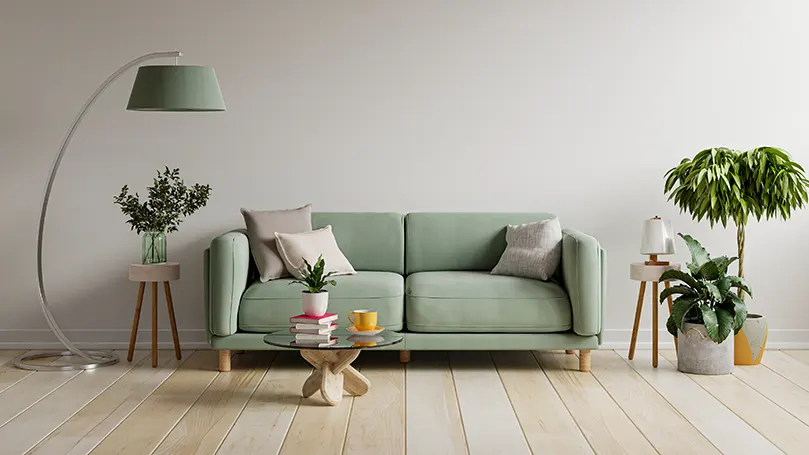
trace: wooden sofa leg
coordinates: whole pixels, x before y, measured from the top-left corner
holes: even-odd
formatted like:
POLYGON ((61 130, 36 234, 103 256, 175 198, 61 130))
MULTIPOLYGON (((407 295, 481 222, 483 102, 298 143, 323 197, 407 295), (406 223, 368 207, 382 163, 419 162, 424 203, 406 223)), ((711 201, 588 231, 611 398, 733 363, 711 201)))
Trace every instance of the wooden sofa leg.
POLYGON ((231 350, 219 350, 219 372, 227 372, 231 371, 231 350))
POLYGON ((399 359, 401 363, 405 363, 405 364, 409 362, 411 358, 409 350, 402 350, 400 351, 399 352, 399 359))
POLYGON ((575 350, 566 350, 565 353, 568 354, 575 354, 575 350))
POLYGON ((591 350, 579 350, 579 370, 582 372, 591 372, 591 350))

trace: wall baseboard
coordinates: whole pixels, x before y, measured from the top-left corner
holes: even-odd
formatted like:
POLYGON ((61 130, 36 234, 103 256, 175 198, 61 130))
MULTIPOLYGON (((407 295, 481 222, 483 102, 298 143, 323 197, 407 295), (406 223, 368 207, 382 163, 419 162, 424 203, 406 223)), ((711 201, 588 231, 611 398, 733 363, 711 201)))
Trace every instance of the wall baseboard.
MULTIPOLYGON (((130 329, 71 329, 64 331, 70 340, 83 349, 128 349, 130 329)), ((61 345, 49 329, 0 329, 0 349, 61 349, 61 345)), ((767 345, 767 349, 809 349, 809 329, 770 329, 767 345)), ((204 329, 178 329, 181 347, 189 349, 206 349, 210 347, 204 329)), ((631 329, 606 329, 602 349, 629 350, 631 329)), ((158 329, 158 348, 163 349, 173 349, 170 329, 158 329)), ((637 349, 647 350, 651 348, 651 329, 643 329, 639 331, 637 349)), ((139 330, 136 349, 151 349, 151 330, 139 330)), ((669 333, 663 330, 659 332, 659 349, 674 349, 673 341, 669 333)))
MULTIPOLYGON (((131 330, 127 329, 71 329, 62 331, 77 346, 82 349, 128 349, 131 330)), ((0 349, 63 349, 62 345, 49 329, 0 329, 0 349)), ((211 347, 207 341, 206 331, 202 329, 178 329, 181 347, 185 349, 207 349, 211 347)), ((170 329, 158 329, 158 349, 174 349, 170 329)), ((151 330, 139 330, 135 349, 151 349, 151 330)))
MULTIPOLYGON (((769 329, 766 349, 809 349, 809 329, 769 329)), ((630 346, 631 333, 631 329, 605 329, 602 348, 607 349, 624 350, 628 350, 630 346)), ((651 329, 640 329, 638 335, 637 349, 647 350, 651 349, 651 329)), ((674 349, 674 344, 671 335, 664 329, 659 332, 659 349, 674 349)))

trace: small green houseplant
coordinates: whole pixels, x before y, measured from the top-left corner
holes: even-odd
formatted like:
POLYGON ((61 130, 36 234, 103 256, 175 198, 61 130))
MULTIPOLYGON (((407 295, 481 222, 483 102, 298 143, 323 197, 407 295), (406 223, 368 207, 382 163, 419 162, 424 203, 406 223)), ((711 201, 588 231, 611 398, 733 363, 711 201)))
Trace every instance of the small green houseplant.
POLYGON ((141 203, 139 193, 130 194, 128 186, 124 185, 118 195, 114 196, 114 204, 120 206, 122 213, 128 217, 127 222, 133 231, 139 234, 143 233, 142 250, 142 264, 166 262, 166 233, 176 232, 183 219, 206 205, 211 193, 210 185, 195 184, 190 187, 185 185, 179 174, 179 169, 170 169, 166 167, 164 171, 158 170, 151 186, 147 187, 147 199, 141 203))
POLYGON ((313 266, 303 257, 305 267, 298 270, 302 278, 293 280, 288 284, 301 284, 305 288, 302 294, 302 302, 304 314, 311 316, 318 317, 322 316, 326 313, 328 306, 328 293, 325 289, 328 285, 337 286, 337 281, 327 279, 335 273, 332 271, 325 274, 325 262, 321 254, 313 266))
POLYGON ((745 302, 732 289, 738 289, 751 294, 751 289, 743 277, 727 275, 727 269, 737 258, 724 256, 713 258, 700 243, 689 235, 678 234, 685 242, 691 253, 691 262, 687 264, 688 272, 677 270, 668 270, 661 275, 660 281, 676 280, 682 282, 665 290, 660 294, 660 303, 664 302, 669 296, 677 295, 666 325, 669 332, 678 338, 678 367, 681 371, 706 374, 720 374, 732 371, 734 360, 732 336, 741 329, 747 317, 747 308, 745 302), (691 334, 692 330, 696 331, 697 335, 691 334), (722 348, 723 343, 729 347, 722 348))
MULTIPOLYGON (((682 212, 688 212, 696 222, 707 218, 712 227, 719 222, 726 228, 729 221, 736 225, 737 237, 738 277, 744 277, 745 228, 751 216, 757 220, 775 218, 789 219, 793 210, 801 209, 807 202, 807 190, 809 182, 805 176, 803 167, 792 160, 786 151, 773 147, 760 147, 744 152, 723 147, 702 150, 692 159, 686 158, 666 173, 664 191, 682 212)), ((744 299, 744 293, 740 291, 740 296, 744 299)))

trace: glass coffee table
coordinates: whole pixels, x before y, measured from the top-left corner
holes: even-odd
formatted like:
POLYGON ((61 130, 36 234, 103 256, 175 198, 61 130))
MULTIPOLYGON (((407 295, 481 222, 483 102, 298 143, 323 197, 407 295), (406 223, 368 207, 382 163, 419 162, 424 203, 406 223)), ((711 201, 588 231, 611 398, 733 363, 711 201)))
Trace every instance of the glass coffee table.
POLYGON ((314 372, 305 381, 302 388, 302 397, 307 398, 320 391, 323 398, 329 405, 336 406, 342 401, 343 390, 354 396, 364 395, 370 388, 370 381, 350 365, 359 355, 361 350, 388 346, 402 342, 403 338, 399 333, 386 331, 374 336, 362 336, 354 335, 343 329, 339 329, 332 333, 332 338, 336 338, 336 343, 328 346, 320 347, 316 345, 300 344, 296 342, 295 336, 286 331, 268 334, 264 338, 265 343, 275 346, 299 350, 303 358, 315 368, 314 372))

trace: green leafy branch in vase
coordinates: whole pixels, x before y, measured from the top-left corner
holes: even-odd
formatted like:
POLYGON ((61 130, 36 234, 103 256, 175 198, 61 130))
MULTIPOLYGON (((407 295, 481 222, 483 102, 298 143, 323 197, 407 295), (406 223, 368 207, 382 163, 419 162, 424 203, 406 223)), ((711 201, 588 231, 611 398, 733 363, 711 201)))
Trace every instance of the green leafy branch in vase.
POLYGON ((719 344, 732 333, 737 333, 742 327, 747 316, 747 308, 744 300, 731 290, 736 288, 752 295, 750 287, 743 277, 727 275, 727 268, 739 258, 722 256, 712 259, 704 247, 696 240, 688 235, 678 234, 686 243, 691 253, 692 260, 687 265, 689 272, 674 270, 665 271, 661 276, 659 281, 677 280, 682 283, 666 289, 660 293, 660 304, 670 296, 679 295, 673 302, 671 314, 666 325, 669 332, 674 336, 678 336, 678 331, 684 333, 684 323, 704 324, 709 338, 719 344))
POLYGON ((166 166, 164 171, 158 170, 151 186, 147 187, 148 198, 141 203, 139 193, 130 194, 128 186, 124 185, 119 194, 114 197, 114 204, 119 205, 124 215, 128 216, 127 223, 139 234, 143 232, 176 232, 180 223, 187 217, 206 205, 211 193, 210 185, 195 184, 189 188, 179 176, 179 169, 170 169, 166 166))
POLYGON ((318 293, 325 292, 324 289, 327 285, 336 286, 338 282, 327 279, 336 272, 332 271, 324 274, 325 268, 325 263, 321 254, 313 266, 304 258, 305 267, 298 270, 303 278, 293 280, 288 284, 301 284, 306 288, 305 292, 312 293, 318 293))

